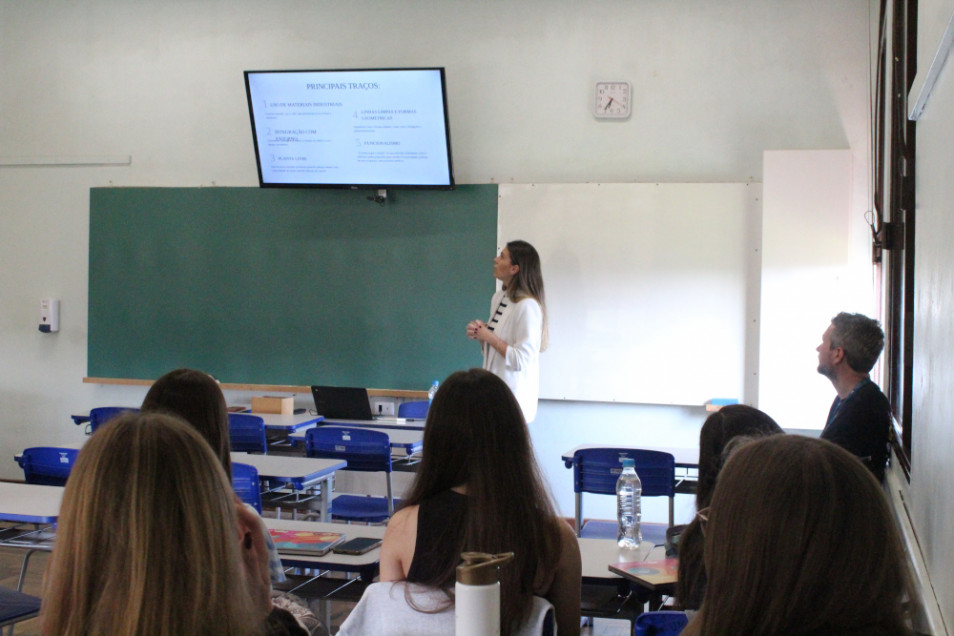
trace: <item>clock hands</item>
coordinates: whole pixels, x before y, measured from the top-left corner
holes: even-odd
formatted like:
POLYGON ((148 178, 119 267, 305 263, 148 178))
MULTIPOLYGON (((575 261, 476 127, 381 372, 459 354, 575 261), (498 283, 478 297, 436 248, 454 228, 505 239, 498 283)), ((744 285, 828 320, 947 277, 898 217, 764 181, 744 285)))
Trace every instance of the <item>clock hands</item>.
POLYGON ((604 107, 604 111, 607 110, 609 110, 610 106, 613 104, 614 100, 613 96, 612 98, 611 96, 609 100, 604 107))

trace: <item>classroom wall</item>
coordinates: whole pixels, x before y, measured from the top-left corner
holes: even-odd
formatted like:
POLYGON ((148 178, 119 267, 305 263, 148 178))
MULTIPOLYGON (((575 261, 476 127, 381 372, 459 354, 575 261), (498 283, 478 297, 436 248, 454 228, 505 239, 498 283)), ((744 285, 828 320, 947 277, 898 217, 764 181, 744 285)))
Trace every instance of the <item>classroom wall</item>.
MULTIPOLYGON (((921 116, 917 121, 916 171, 915 290, 911 475, 908 497, 908 506, 948 630, 954 627, 954 570, 951 566, 951 539, 954 535, 954 510, 950 505, 949 485, 954 475, 951 459, 954 454, 954 353, 954 258, 950 245, 954 238, 954 184, 951 179, 951 149, 954 142, 954 69, 949 58, 940 74, 921 116)), ((954 2, 947 2, 944 24, 954 20, 954 2)), ((928 60, 933 59, 938 40, 934 39, 928 60)), ((937 25, 931 24, 927 30, 919 29, 919 39, 937 25)), ((919 48, 919 72, 922 67, 919 48)))
MULTIPOLYGON (((565 0, 377 0, 277 1, 227 0, 134 2, 107 0, 66 3, 55 0, 0 0, 0 347, 0 479, 22 476, 11 456, 25 445, 75 441, 82 435, 68 414, 102 404, 138 404, 143 388, 86 385, 88 188, 100 186, 253 186, 256 176, 242 75, 243 69, 446 65, 455 169, 459 183, 761 182, 764 150, 842 149, 851 151, 853 165, 851 214, 858 219, 866 207, 868 134, 867 81, 871 3, 857 0, 772 1, 766 0, 607 0, 596 4, 565 0), (623 122, 595 121, 589 111, 594 82, 620 79, 633 82, 634 115, 623 122), (61 299, 61 333, 46 336, 37 331, 39 299, 50 296, 61 299), (70 165, 80 161, 112 162, 129 156, 129 165, 70 165)), ((544 401, 532 429, 539 456, 565 514, 572 512, 572 498, 559 453, 583 442, 695 444, 705 413, 701 407, 544 401)), ((691 501, 680 503, 680 519, 692 515, 691 501)), ((613 516, 611 500, 593 516, 613 516)), ((249 396, 230 393, 233 404, 249 396)), ((488 277, 494 246, 488 246, 488 277)), ((624 280, 627 272, 604 272, 624 280)))

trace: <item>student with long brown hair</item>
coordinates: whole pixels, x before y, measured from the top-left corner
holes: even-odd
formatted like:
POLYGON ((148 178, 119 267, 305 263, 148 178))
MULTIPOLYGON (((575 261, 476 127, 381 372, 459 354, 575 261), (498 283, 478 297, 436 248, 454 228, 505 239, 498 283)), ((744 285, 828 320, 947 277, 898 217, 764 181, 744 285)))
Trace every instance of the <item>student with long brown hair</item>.
MULTIPOLYGON (((231 483, 231 452, 228 412, 224 395, 217 381, 210 375, 202 371, 188 368, 179 368, 163 375, 152 384, 141 406, 141 412, 158 412, 180 417, 194 428, 206 441, 212 449, 231 483)), ((319 621, 303 601, 289 593, 273 594, 272 600, 276 606, 268 617, 268 636, 280 636, 289 632, 294 633, 296 620, 302 629, 313 630, 319 621)), ((264 532, 264 538, 271 557, 271 579, 277 583, 285 580, 279 555, 268 533, 264 532)))
POLYGON ((259 519, 237 503, 223 468, 206 443, 192 427, 178 419, 160 413, 126 414, 100 427, 83 447, 65 488, 56 543, 43 582, 41 622, 42 634, 52 636, 85 636, 89 634, 179 636, 186 634, 262 635, 271 606, 267 554, 259 519))
POLYGON ((720 474, 704 526, 707 585, 701 608, 684 631, 685 636, 740 634, 801 636, 830 635, 901 636, 912 633, 904 607, 912 589, 899 535, 882 490, 870 471, 852 454, 824 440, 792 435, 777 435, 747 443, 732 454, 720 474))
POLYGON ((494 276, 501 282, 502 288, 492 296, 490 317, 486 323, 480 320, 471 321, 466 328, 467 336, 481 343, 483 358, 483 368, 501 377, 514 394, 528 423, 535 419, 539 392, 539 354, 547 348, 548 334, 544 286, 540 256, 532 245, 522 239, 508 242, 494 261, 494 276))
POLYGON ((205 372, 193 369, 181 368, 167 373, 155 381, 147 393, 141 406, 142 411, 151 411, 168 413, 180 417, 193 426, 206 440, 215 453, 231 482, 231 467, 228 413, 224 395, 216 380, 205 372))
POLYGON ((578 635, 580 628, 581 563, 577 540, 569 525, 556 515, 534 455, 525 422, 515 398, 503 381, 488 371, 473 369, 452 374, 441 386, 428 413, 423 442, 426 449, 415 480, 400 509, 389 522, 382 549, 380 567, 382 581, 403 581, 452 590, 461 552, 515 553, 514 561, 501 568, 501 634, 511 634, 527 617, 534 594, 552 602, 560 635, 578 635))
MULTIPOLYGON (((747 405, 738 404, 725 406, 708 417, 701 428, 699 442, 699 466, 696 496, 696 510, 703 510, 709 507, 717 478, 725 458, 727 447, 742 440, 749 440, 784 433, 777 423, 763 411, 747 405)), ((704 538, 699 517, 695 517, 682 531, 678 539, 678 549, 679 567, 675 593, 678 604, 685 609, 698 609, 702 600, 706 579, 703 561, 703 548, 704 538)))

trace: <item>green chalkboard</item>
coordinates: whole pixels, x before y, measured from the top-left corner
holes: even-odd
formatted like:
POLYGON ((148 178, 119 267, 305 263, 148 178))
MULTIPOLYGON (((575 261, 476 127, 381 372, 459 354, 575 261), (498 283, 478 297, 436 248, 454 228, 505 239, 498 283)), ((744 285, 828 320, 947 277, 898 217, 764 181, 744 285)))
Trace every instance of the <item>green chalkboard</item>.
POLYGON ((303 385, 316 384, 421 390, 455 370, 480 365, 479 347, 463 335, 468 320, 486 317, 493 288, 492 261, 496 248, 497 185, 470 185, 447 191, 391 190, 385 206, 369 201, 367 191, 236 188, 92 188, 90 196, 88 377, 153 379, 178 366, 204 369, 224 382, 303 385))

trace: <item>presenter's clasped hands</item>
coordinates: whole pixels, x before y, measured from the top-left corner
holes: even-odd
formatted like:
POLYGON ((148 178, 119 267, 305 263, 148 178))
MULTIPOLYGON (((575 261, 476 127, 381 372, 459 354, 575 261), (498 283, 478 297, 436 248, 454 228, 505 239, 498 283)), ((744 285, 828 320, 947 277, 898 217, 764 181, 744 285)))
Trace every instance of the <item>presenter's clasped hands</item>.
MULTIPOLYGON (((483 321, 479 320, 474 320, 467 324, 466 331, 467 336, 471 339, 476 340, 480 339, 477 334, 487 326, 483 321)), ((485 330, 485 334, 488 330, 485 330)))

